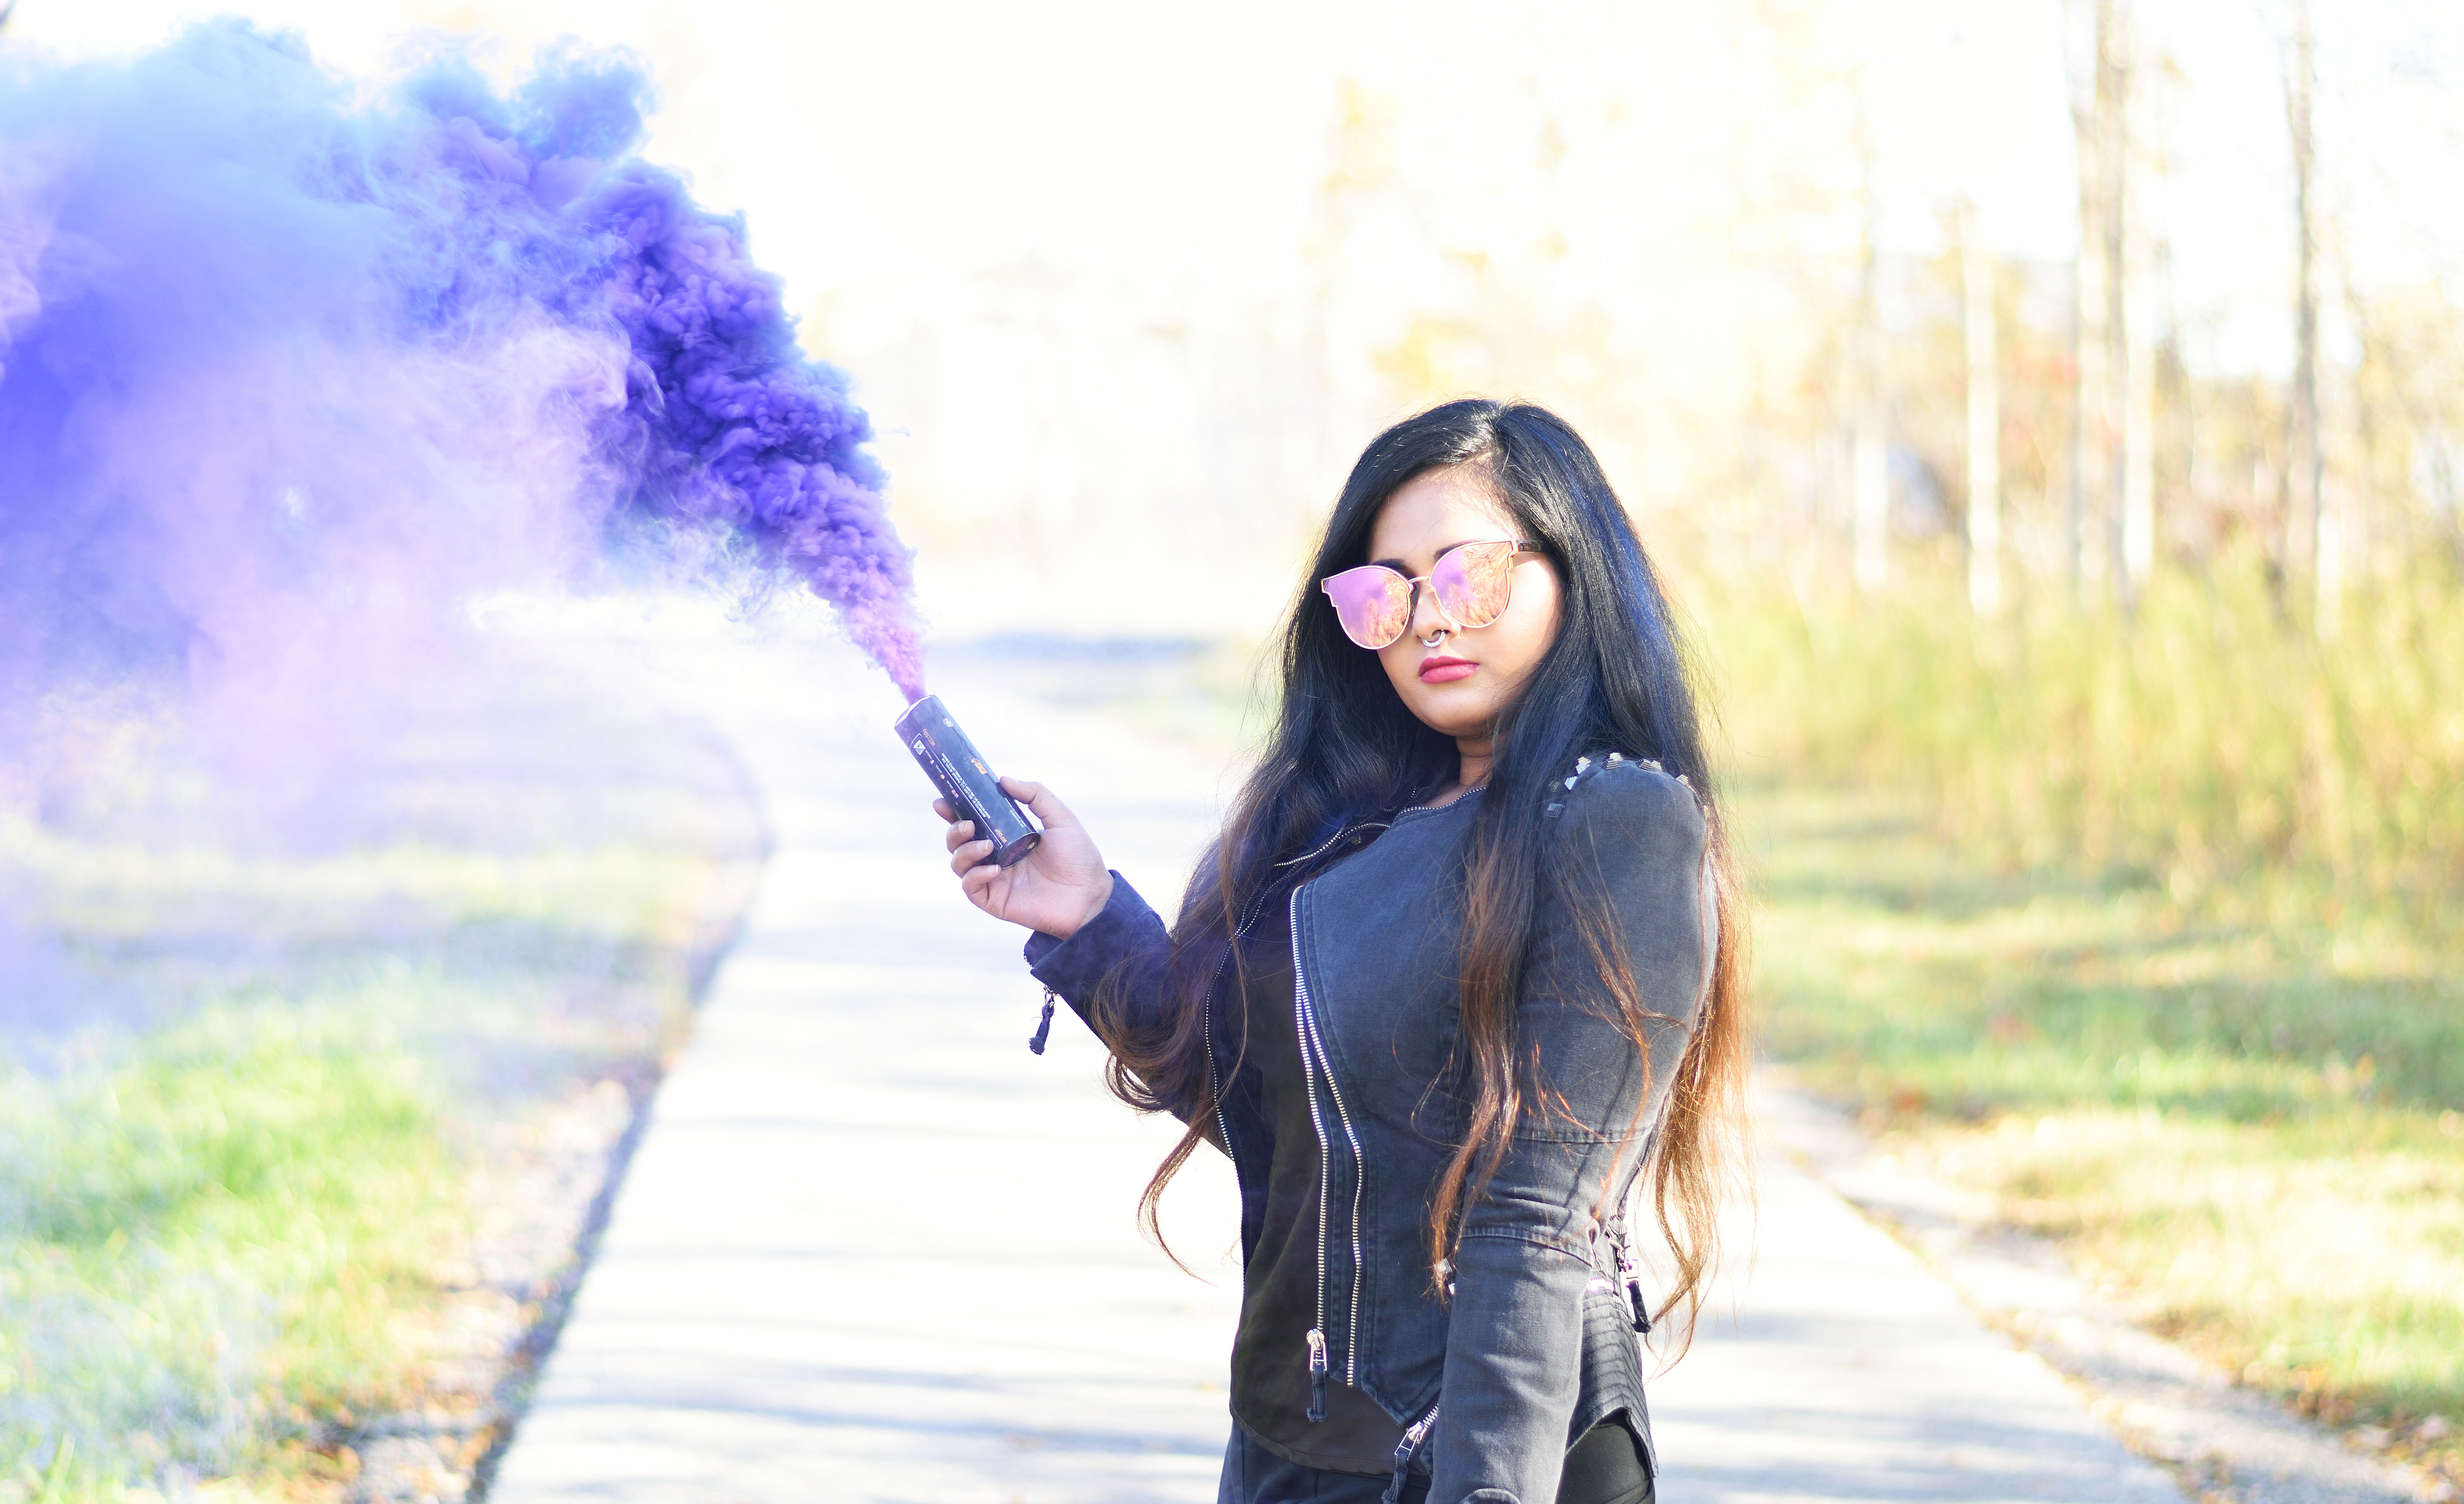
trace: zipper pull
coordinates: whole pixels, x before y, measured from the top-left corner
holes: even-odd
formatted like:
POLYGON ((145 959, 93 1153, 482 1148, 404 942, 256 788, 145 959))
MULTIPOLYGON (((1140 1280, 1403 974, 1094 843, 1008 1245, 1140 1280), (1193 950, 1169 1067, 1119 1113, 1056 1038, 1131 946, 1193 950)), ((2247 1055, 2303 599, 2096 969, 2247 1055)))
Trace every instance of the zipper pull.
POLYGON ((1049 987, 1045 987, 1040 1020, 1035 1032, 1028 1041, 1028 1047, 1033 1053, 1040 1055, 1045 1052, 1055 1012, 1056 993, 1049 987))
POLYGON ((1326 1420, 1326 1392, 1329 1359, 1326 1338, 1322 1330, 1313 1328, 1307 1333, 1308 1365, 1310 1377, 1310 1401, 1307 1414, 1308 1420, 1313 1424, 1326 1420))
POLYGON ((1633 1328, 1639 1334, 1648 1335, 1652 1329, 1645 1296, 1639 1270, 1631 1255, 1620 1249, 1620 1268, 1633 1315, 1633 1328))
POLYGON ((1608 1229, 1631 1308, 1633 1328, 1638 1334, 1648 1335, 1652 1329, 1647 1303, 1638 1265, 1632 1254, 1628 1231, 1621 1212, 1610 1225, 1608 1229))
POLYGON ((1381 1497, 1379 1504, 1402 1504, 1402 1496, 1407 1481, 1410 1465, 1438 1417, 1441 1406, 1433 1404, 1428 1412, 1405 1430, 1396 1449, 1393 1472, 1390 1487, 1381 1497))

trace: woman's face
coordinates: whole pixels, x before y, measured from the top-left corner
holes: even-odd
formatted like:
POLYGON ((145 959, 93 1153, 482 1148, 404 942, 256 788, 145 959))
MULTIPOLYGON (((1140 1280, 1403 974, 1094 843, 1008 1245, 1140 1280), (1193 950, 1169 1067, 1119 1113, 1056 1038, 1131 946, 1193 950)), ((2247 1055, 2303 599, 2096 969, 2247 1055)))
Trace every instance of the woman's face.
MULTIPOLYGON (((1425 585, 1419 587, 1409 631, 1378 652, 1383 669, 1406 706, 1429 727, 1461 740, 1485 738, 1553 642, 1559 629, 1561 589, 1554 564, 1543 555, 1518 555, 1513 567, 1510 600, 1499 619, 1486 628, 1454 631, 1439 612, 1425 585), (1425 639, 1442 630, 1447 633, 1436 647, 1424 646, 1425 639)), ((1457 542, 1517 538, 1519 530, 1480 467, 1467 465, 1426 472, 1398 488, 1381 509, 1371 534, 1369 563, 1387 564, 1415 579, 1429 574, 1439 555, 1457 542)))

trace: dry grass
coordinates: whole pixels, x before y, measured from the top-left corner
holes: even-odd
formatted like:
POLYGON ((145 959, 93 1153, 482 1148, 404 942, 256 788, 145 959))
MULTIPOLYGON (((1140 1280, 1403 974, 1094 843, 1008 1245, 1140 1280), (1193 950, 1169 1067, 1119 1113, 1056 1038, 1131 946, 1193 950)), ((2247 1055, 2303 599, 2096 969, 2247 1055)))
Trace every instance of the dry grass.
POLYGON ((2464 589, 2452 558, 2435 553, 2355 591, 2325 639, 2278 607, 2254 556, 2223 556, 2203 574, 2160 574, 2134 621, 2040 590, 2003 622, 1977 625, 1940 561, 1914 560, 1887 600, 1708 594, 1705 638, 1723 681, 1766 913, 1760 950, 1767 1047, 2022 1224, 2055 1235, 2147 1316, 2243 1378, 2386 1448, 2431 1451, 2464 1476, 2464 589))
POLYGON ((2278 615, 2255 559, 2220 560, 2207 576, 2159 575, 2134 622, 2038 595, 2006 620, 1980 629, 1949 584, 1918 570, 1885 600, 1714 598, 1705 618, 1746 772, 1922 793, 1931 821, 1979 866, 2143 879, 2191 908, 2299 928, 2397 917, 2416 930, 2453 932, 2452 894, 2464 888, 2464 585, 2442 557, 2405 576, 2373 581, 2329 643, 2278 615))
MULTIPOLYGON (((1741 800, 1765 898, 1758 948, 1767 1047, 1942 1176, 1991 1195, 2008 1220, 2061 1239, 2087 1273, 2129 1301, 2151 1326, 2182 1339, 2251 1383, 2401 1450, 2425 1419, 2464 1420, 2464 978, 2422 942, 2376 948, 2346 943, 2322 919, 2301 928, 2221 917, 2153 885, 2054 872, 1999 873, 1941 833, 1925 806, 1905 796, 1762 788, 1741 800)), ((2462 1472, 2452 1434, 2431 1449, 2462 1472)))

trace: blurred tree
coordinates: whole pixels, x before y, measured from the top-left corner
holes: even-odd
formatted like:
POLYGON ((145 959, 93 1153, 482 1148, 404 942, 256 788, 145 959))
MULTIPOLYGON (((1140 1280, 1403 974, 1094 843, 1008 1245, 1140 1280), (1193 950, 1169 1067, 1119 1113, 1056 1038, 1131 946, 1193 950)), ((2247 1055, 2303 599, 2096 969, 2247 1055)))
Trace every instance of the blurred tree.
POLYGON ((2132 466, 2129 439, 2131 382, 2127 244, 2128 122, 2129 59, 2125 30, 2128 18, 2120 0, 2098 0, 2096 14, 2095 165, 2099 286, 2101 296, 2101 430, 2104 475, 2101 513, 2104 571, 2117 602, 2126 608, 2134 601, 2121 537, 2132 466))
POLYGON ((2291 386, 2280 520, 2284 534, 2281 555, 2287 574, 2311 573, 2318 594, 2313 608, 2324 608, 2329 571, 2321 570, 2321 538, 2326 523, 2323 507, 2324 450, 2320 432, 2318 323, 2314 172, 2313 109, 2316 76, 2311 14, 2307 0, 2295 0, 2290 53, 2286 74, 2287 113, 2291 138, 2294 218, 2297 251, 2295 366, 2291 386))
POLYGON ((2158 499, 2156 453, 2159 319, 2157 305, 2157 179, 2162 175, 2161 128, 2165 67, 2154 46, 2126 11, 2120 13, 2119 39, 2123 55, 2118 110, 2121 135, 2117 221, 2121 224, 2123 322, 2125 371, 2117 573, 2119 598, 2126 613, 2135 614, 2155 563, 2158 499))
POLYGON ((1998 614, 2002 605, 2002 484, 2000 440, 2002 414, 1998 363, 1997 319, 1993 266, 1978 238, 1976 208, 1972 200, 1963 199, 1959 215, 1964 298, 1967 398, 1968 501, 1967 505, 1968 584, 1971 608, 1981 619, 1998 614))
POLYGON ((1859 77, 1857 96, 1859 239, 1856 340, 1855 426, 1852 446, 1852 517, 1855 582, 1861 591, 1880 592, 1888 583, 1890 499, 1888 470, 1888 413, 1881 383, 1880 258, 1877 232, 1879 198, 1876 183, 1879 155, 1859 77))
POLYGON ((2064 519, 2063 559, 2074 607, 2085 607, 2088 584, 2097 572, 2089 545, 2093 517, 2101 510, 2100 478, 2109 437, 2107 402, 2107 266, 2103 227, 2107 212, 2103 172, 2105 100, 2107 93, 2106 44, 2114 0, 2070 0, 2076 14, 2085 18, 2084 48, 2075 35, 2068 51, 2077 178, 2078 237, 2073 254, 2070 321, 2072 425, 2064 519))

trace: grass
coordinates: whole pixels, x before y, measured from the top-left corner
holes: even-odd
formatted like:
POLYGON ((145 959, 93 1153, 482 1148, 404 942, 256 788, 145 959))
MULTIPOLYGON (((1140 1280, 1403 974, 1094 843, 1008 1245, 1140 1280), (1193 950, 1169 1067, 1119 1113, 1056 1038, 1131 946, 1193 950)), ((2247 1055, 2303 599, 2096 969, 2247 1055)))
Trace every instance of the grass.
POLYGON ((2451 896, 2464 883, 2464 584, 2443 558, 2372 584, 2330 641, 2277 614, 2256 560, 2222 560, 2207 576, 2158 575, 2133 621, 2035 596, 2002 622, 1978 627, 1948 584, 1917 573, 1886 601, 1722 601, 1708 613, 1745 764, 1824 782, 1924 792, 1931 819, 1977 860, 2004 868, 2145 876, 2184 902, 2291 926, 2353 915, 2399 918, 2449 947, 2457 941, 2451 896))
POLYGON ((1765 787, 1739 800, 1765 899, 1758 940, 1766 1046, 1815 1089, 1862 1107, 1868 1126, 1947 1177, 1991 1194, 2007 1219, 2062 1240, 2089 1273, 2125 1295, 2147 1323, 2328 1420, 2393 1426, 2464 1414, 2464 1116, 2449 1104, 2464 1101, 2464 977, 2422 973, 2417 954, 2343 947, 2323 924, 2305 933, 2198 916, 2160 889, 1976 864, 1903 797, 1765 787))
POLYGON ((1850 1095, 1962 1119, 2075 1105, 2185 1112, 2247 1122, 2311 1115, 2330 1106, 2436 1111, 2464 1099, 2464 981, 2391 924, 2377 944, 2365 923, 2350 937, 2320 921, 2303 929, 2196 911, 2155 885, 1984 866, 1928 825, 1907 800, 1884 794, 1763 787, 1743 796, 1771 941, 1760 976, 1773 1004, 1765 1041, 1779 1055, 1824 1062, 1827 1084, 1850 1095))
POLYGON ((15 1071, 0 1109, 0 1200, 12 1213, 0 1270, 0 1398, 19 1485, 39 1499, 114 1498, 134 1472, 257 1472, 301 1481, 347 1481, 348 1465, 320 1443, 319 1422, 400 1402, 418 1354, 413 1321, 451 1231, 453 1166, 439 1135, 440 1107, 410 1056, 349 1025, 241 1007, 217 1007, 153 1035, 113 1063, 45 1080, 15 1071))
POLYGON ((293 787, 222 819, 229 791, 196 776, 160 738, 55 796, 0 811, 0 1504, 202 1495, 230 1503, 341 1499, 359 1470, 356 1428, 377 1416, 472 1404, 467 1372, 449 1369, 473 1281, 473 1228, 503 1209, 474 1201, 481 1162, 593 1082, 637 1088, 683 1037, 696 967, 723 938, 759 854, 759 819, 722 751, 565 667, 509 662, 455 680, 451 695, 406 705, 378 745, 302 798, 293 787))
MULTIPOLYGON (((2224 564, 2208 580, 2162 576, 2135 622, 2041 602, 1980 630, 1947 586, 1918 573, 1888 602, 1713 600, 1707 635, 1727 685, 1740 798, 1763 907, 1758 974, 1767 1049, 1941 1174, 1991 1195, 2008 1220, 2060 1238, 2085 1271, 2129 1299, 2147 1323, 2324 1420, 2382 1427, 2401 1451, 2426 1417, 2464 1420, 2464 590, 2439 567, 2376 585, 2327 641, 2276 616, 2255 571, 2224 564)), ((2414 1449, 2464 1480, 2453 1434, 2414 1449)))

